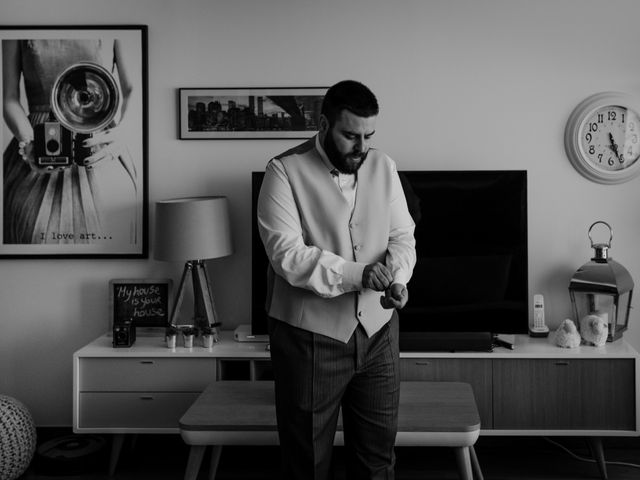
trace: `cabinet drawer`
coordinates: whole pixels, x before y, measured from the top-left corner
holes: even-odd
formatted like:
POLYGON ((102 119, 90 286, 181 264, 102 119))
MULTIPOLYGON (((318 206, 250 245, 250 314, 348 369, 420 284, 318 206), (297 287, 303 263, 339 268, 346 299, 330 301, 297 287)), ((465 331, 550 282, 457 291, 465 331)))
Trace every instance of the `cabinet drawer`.
POLYGON ((492 393, 492 365, 490 359, 453 359, 431 358, 401 358, 400 363, 401 381, 448 381, 465 382, 472 386, 481 422, 481 429, 491 429, 493 424, 492 393))
POLYGON ((80 393, 79 428, 178 428, 178 422, 180 418, 198 397, 199 393, 95 393, 80 393))
POLYGON ((513 360, 496 360, 494 364, 494 392, 495 410, 494 423, 496 429, 561 429, 584 430, 636 430, 635 407, 635 359, 581 359, 518 359, 513 360))
POLYGON ((200 392, 210 383, 215 381, 215 360, 208 358, 181 358, 177 359, 165 358, 81 358, 79 365, 79 387, 81 392, 94 391, 177 391, 200 392))

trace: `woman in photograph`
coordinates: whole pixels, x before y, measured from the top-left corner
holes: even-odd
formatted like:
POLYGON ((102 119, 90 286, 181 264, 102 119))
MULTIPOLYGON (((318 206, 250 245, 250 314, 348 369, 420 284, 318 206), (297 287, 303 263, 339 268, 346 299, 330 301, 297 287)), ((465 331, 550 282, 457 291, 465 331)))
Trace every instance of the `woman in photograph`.
POLYGON ((98 243, 126 245, 138 242, 137 196, 138 180, 134 161, 122 139, 123 124, 132 87, 118 40, 86 39, 2 40, 3 82, 3 112, 6 123, 13 136, 3 155, 3 239, 5 244, 59 244, 64 243, 87 244, 98 243), (55 125, 47 124, 48 133, 37 135, 38 128, 42 131, 44 122, 56 122, 51 103, 52 88, 61 73, 79 62, 90 62, 101 66, 112 73, 121 97, 120 107, 113 120, 105 129, 84 136, 76 135, 71 147, 68 140, 58 138, 55 125), (51 148, 62 152, 42 157, 42 150, 49 155, 51 148), (67 156, 66 163, 55 155, 67 156), (24 106, 21 94, 25 96, 28 108, 24 106), (52 134, 55 142, 48 143, 52 134))

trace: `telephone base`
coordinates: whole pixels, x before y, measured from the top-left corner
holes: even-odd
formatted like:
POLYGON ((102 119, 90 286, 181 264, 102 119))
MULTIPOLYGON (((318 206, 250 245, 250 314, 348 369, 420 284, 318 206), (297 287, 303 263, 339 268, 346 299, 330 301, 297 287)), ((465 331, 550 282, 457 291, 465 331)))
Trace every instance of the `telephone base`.
POLYGON ((530 328, 529 331, 529 336, 538 338, 547 337, 549 333, 549 331, 548 327, 544 327, 540 328, 541 327, 537 328, 530 328))

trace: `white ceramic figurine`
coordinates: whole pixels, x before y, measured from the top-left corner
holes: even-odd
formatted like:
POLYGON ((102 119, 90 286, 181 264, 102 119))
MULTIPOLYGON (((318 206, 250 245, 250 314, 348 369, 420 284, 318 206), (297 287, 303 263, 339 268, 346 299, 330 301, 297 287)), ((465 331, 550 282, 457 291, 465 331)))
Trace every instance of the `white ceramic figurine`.
POLYGON ((569 319, 565 319, 558 328, 555 333, 555 343, 559 346, 565 348, 575 348, 579 346, 581 342, 581 338, 579 333, 574 322, 569 319))
POLYGON ((580 334, 587 344, 588 344, 600 347, 606 344, 608 333, 608 321, 600 315, 596 314, 591 314, 583 317, 580 321, 580 334))

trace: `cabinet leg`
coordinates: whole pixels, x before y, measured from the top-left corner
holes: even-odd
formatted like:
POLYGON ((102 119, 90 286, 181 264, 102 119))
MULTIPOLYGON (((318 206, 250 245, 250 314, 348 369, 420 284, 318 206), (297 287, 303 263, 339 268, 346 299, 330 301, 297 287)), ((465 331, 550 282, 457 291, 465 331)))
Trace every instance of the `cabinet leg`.
POLYGON ((469 447, 471 465, 473 470, 474 480, 484 480, 484 478, 480 466, 475 450, 473 445, 469 447))
POLYGON ((184 480, 195 480, 197 479, 203 457, 205 452, 206 446, 191 446, 189 452, 188 461, 185 473, 184 480))
POLYGON ((587 437, 587 442, 589 446, 592 456, 596 462, 602 478, 603 480, 607 480, 608 478, 602 441, 601 437, 587 437))
POLYGON ((467 447, 454 447, 458 470, 461 480, 473 480, 469 448, 467 447))
POLYGON ((130 446, 129 451, 133 452, 135 449, 137 444, 138 438, 138 434, 131 434, 130 437, 130 446))
POLYGON ((114 475, 125 438, 125 434, 114 434, 112 438, 112 443, 110 457, 109 470, 108 475, 113 476, 114 475))

